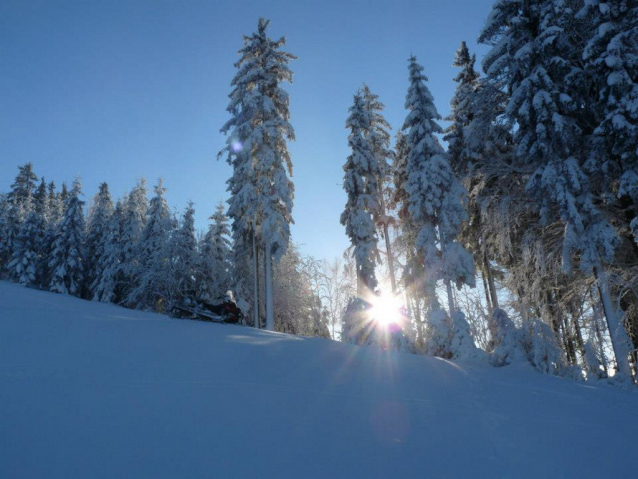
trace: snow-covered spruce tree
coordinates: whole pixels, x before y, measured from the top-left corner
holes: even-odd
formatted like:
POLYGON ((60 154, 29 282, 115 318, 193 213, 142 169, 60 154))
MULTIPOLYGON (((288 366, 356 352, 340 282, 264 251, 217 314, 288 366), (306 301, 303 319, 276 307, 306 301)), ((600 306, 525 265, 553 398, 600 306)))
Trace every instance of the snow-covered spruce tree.
POLYGON ((357 269, 357 292, 359 297, 363 297, 367 291, 371 292, 375 290, 377 286, 375 271, 378 255, 377 246, 378 240, 373 217, 379 209, 378 198, 380 173, 381 169, 367 134, 371 129, 370 113, 366 110, 362 92, 357 92, 352 106, 349 110, 350 114, 346 122, 346 126, 350 131, 348 142, 351 152, 344 165, 344 179, 343 186, 347 196, 347 201, 344 211, 341 216, 341 224, 346 227, 346 234, 350 238, 357 269))
POLYGON ((84 202, 79 198, 82 194, 80 179, 75 179, 71 190, 67 195, 64 214, 56 229, 56 235, 49 258, 48 265, 51 275, 49 289, 54 292, 78 296, 82 294, 84 279, 84 249, 85 223, 83 211, 84 202))
POLYGON ((22 224, 15 239, 10 266, 10 271, 14 279, 21 284, 28 286, 43 286, 45 278, 46 252, 46 237, 49 218, 49 204, 46 183, 43 177, 33 196, 29 196, 18 206, 22 212, 20 216, 27 215, 22 224))
POLYGON ((408 315, 415 324, 417 333, 416 340, 417 347, 421 347, 425 339, 424 321, 422 320, 421 307, 422 297, 421 293, 424 274, 424 262, 420 253, 415 246, 417 230, 410 220, 410 215, 408 211, 408 193, 406 189, 408 181, 407 162, 409 154, 409 146, 403 131, 398 131, 396 137, 394 160, 392 164, 392 177, 394 188, 391 197, 390 207, 396 211, 398 219, 398 234, 395 240, 395 250, 398 256, 402 256, 404 260, 403 265, 398 270, 400 277, 398 281, 405 293, 408 315))
POLYGON ((170 260, 173 264, 172 269, 172 301, 192 303, 195 299, 197 295, 196 288, 199 289, 200 285, 195 285, 196 273, 198 264, 197 247, 197 241, 195 235, 194 217, 195 211, 193 202, 189 202, 180 222, 179 228, 174 231, 170 241, 172 242, 170 260))
POLYGON ((36 191, 36 182, 39 180, 33 171, 33 166, 30 162, 26 164, 18 167, 19 171, 11 187, 11 191, 5 196, 6 206, 3 229, 3 235, 0 239, 0 258, 5 273, 8 273, 7 269, 13 253, 15 242, 20 230, 21 226, 31 211, 33 206, 33 197, 36 191))
POLYGON ((221 153, 227 153, 228 162, 233 166, 233 175, 227 183, 230 194, 228 214, 232 221, 233 237, 237 259, 236 264, 240 265, 253 244, 253 280, 254 292, 252 307, 255 325, 258 317, 258 258, 257 249, 263 250, 265 260, 266 304, 266 329, 274 329, 273 295, 272 288, 272 258, 278 261, 288 246, 294 188, 289 178, 292 174, 292 165, 286 142, 294 139, 294 131, 289 122, 289 96, 279 85, 283 82, 292 82, 292 73, 287 64, 296 56, 280 50, 285 44, 285 37, 274 41, 266 35, 269 20, 259 18, 257 33, 244 37, 244 47, 239 51, 241 58, 236 64, 238 71, 231 84, 234 88, 230 95, 231 101, 227 109, 233 117, 221 128, 224 133, 230 132, 226 147, 221 153))
POLYGON ((473 255, 481 272, 488 311, 500 307, 494 278, 495 273, 490 260, 495 256, 490 247, 484 223, 484 216, 491 218, 495 216, 494 209, 498 208, 498 203, 517 191, 501 181, 502 171, 508 164, 508 155, 511 150, 509 130, 501 121, 506 95, 496 84, 488 79, 480 79, 478 72, 474 69, 475 56, 470 54, 466 44, 462 42, 456 53, 453 65, 461 69, 455 79, 457 86, 451 104, 451 113, 447 120, 453 122, 447 129, 444 138, 449 144, 448 157, 453 170, 469 193, 467 207, 469 220, 464 223, 460 233, 460 240, 473 255), (501 183, 503 188, 499 191, 501 183))
POLYGON ((389 204, 392 193, 391 185, 392 173, 392 160, 394 155, 390 147, 390 126, 382 114, 385 107, 379 100, 377 95, 371 92, 368 86, 364 84, 361 91, 365 109, 369 115, 370 127, 367 138, 376 160, 376 169, 379 176, 376 182, 379 189, 377 195, 377 209, 373 214, 373 220, 384 236, 388 270, 393 294, 396 294, 396 281, 394 267, 394 260, 388 228, 396 222, 390 214, 389 204))
POLYGON ((133 279, 134 287, 127 296, 126 300, 127 306, 142 309, 151 309, 162 312, 172 298, 168 297, 168 291, 172 278, 172 273, 169 242, 174 226, 174 222, 170 210, 164 197, 166 190, 163 186, 163 182, 160 178, 154 189, 155 194, 150 201, 146 223, 135 248, 135 253, 137 260, 134 266, 133 279))
POLYGON ((122 220, 120 234, 121 256, 120 269, 120 282, 119 286, 121 290, 119 295, 122 302, 126 302, 127 298, 133 289, 137 288, 136 278, 136 274, 138 270, 138 244, 147 222, 147 215, 149 204, 147 197, 146 180, 142 177, 129 194, 124 202, 122 220))
POLYGON ((56 193, 56 189, 55 182, 52 181, 47 184, 48 198, 49 209, 50 219, 50 223, 56 223, 62 218, 59 214, 59 209, 57 205, 57 201, 58 197, 56 193))
POLYGON ((217 304, 223 300, 231 285, 231 274, 232 270, 231 257, 232 253, 228 220, 224 212, 224 205, 220 201, 215 212, 210 218, 212 222, 199 245, 199 253, 197 283, 198 299, 207 303, 217 304))
POLYGON ((32 200, 28 198, 21 203, 21 207, 30 212, 20 227, 19 231, 15 239, 9 269, 12 278, 17 282, 26 286, 31 286, 40 285, 42 280, 43 264, 42 254, 44 245, 44 236, 46 225, 45 217, 42 211, 38 211, 31 206, 32 200))
POLYGON ((592 115, 587 124, 592 130, 587 148, 589 153, 585 168, 594 179, 594 194, 603 200, 598 202, 598 208, 604 208, 613 218, 612 222, 618 231, 621 241, 616 251, 616 261, 609 273, 611 281, 610 289, 617 298, 633 343, 633 355, 634 371, 638 362, 638 296, 635 292, 638 284, 638 258, 638 122, 638 59, 635 53, 638 49, 638 5, 634 2, 619 0, 605 1, 593 0, 586 2, 578 15, 589 28, 583 29, 586 44, 582 54, 584 69, 587 74, 590 95, 587 104, 591 106, 592 115))
POLYGON ((630 377, 629 354, 629 340, 620 315, 614 304, 604 263, 612 263, 618 238, 605 215, 595 205, 589 179, 582 167, 583 159, 582 129, 577 118, 584 103, 578 81, 582 74, 582 69, 564 25, 574 14, 567 2, 518 0, 500 0, 495 6, 479 41, 495 45, 483 63, 487 74, 493 77, 505 77, 507 86, 512 93, 506 112, 516 125, 515 133, 517 166, 532 173, 526 187, 528 195, 537 203, 541 222, 546 225, 558 219, 564 225, 563 246, 563 269, 570 275, 575 256, 582 271, 592 272, 598 281, 600 294, 609 326, 621 380, 630 377))
POLYGON ((456 53, 453 65, 461 70, 454 79, 457 85, 451 104, 451 114, 445 119, 451 122, 450 126, 445 130, 444 140, 448 142, 448 158, 452 169, 458 177, 464 178, 471 168, 472 162, 476 160, 476 153, 467 147, 465 139, 465 131, 473 119, 473 105, 474 95, 477 88, 479 75, 474 68, 476 57, 470 53, 464 40, 456 53))
POLYGON ((60 222, 64 214, 66 197, 68 197, 68 192, 67 185, 63 181, 60 192, 55 193, 55 200, 50 199, 50 203, 52 212, 52 216, 55 222, 60 222))
POLYGON ((42 177, 40 185, 37 188, 34 194, 33 199, 33 208, 43 219, 45 223, 49 223, 51 214, 50 211, 50 203, 48 195, 46 180, 42 177))
MULTIPOLYGON (((36 184, 38 179, 33 170, 33 166, 30 162, 18 167, 19 172, 11 186, 11 190, 7 195, 9 200, 13 207, 18 208, 24 203, 29 202, 31 209, 33 206, 33 198, 36 192, 36 184)), ((24 219, 32 210, 23 208, 24 219)))
POLYGON ((90 287, 93 300, 108 303, 115 303, 119 301, 120 283, 122 275, 121 258, 122 260, 123 248, 121 242, 121 229, 123 221, 124 211, 124 207, 121 201, 118 201, 113 212, 110 216, 109 220, 104 230, 103 247, 99 256, 95 263, 95 276, 90 287))
MULTIPOLYGON (((85 245, 86 260, 85 261, 85 271, 87 286, 90 287, 101 274, 100 268, 103 263, 102 258, 108 248, 110 222, 114 209, 113 204, 107 183, 100 184, 98 194, 93 198, 93 203, 89 212, 85 245)), ((87 296, 91 297, 93 293, 88 293, 87 296)))
POLYGON ((0 277, 2 277, 10 259, 12 247, 12 238, 9 242, 9 235, 12 229, 10 213, 11 206, 5 194, 0 194, 0 277))
POLYGON ((364 298, 375 291, 377 284, 375 269, 379 256, 377 245, 378 239, 374 218, 380 210, 379 200, 380 184, 384 169, 378 162, 369 134, 372 130, 371 113, 367 108, 363 94, 359 91, 355 94, 353 104, 349 110, 350 114, 345 125, 350 131, 348 142, 351 152, 344 165, 344 179, 343 186, 347 196, 347 202, 340 223, 346 227, 346 233, 351 243, 357 271, 357 298, 353 298, 346 310, 343 322, 344 333, 342 339, 359 344, 372 342, 372 335, 366 332, 370 327, 370 318, 364 313, 369 307, 364 298))
POLYGON ((56 230, 63 216, 64 210, 64 206, 59 196, 55 190, 55 183, 52 181, 47 184, 47 191, 46 206, 44 199, 42 203, 47 211, 46 216, 46 229, 44 233, 44 241, 42 253, 43 260, 42 286, 46 288, 50 282, 51 272, 48 266, 48 259, 52 251, 54 242, 56 237, 56 230))
MULTIPOLYGON (((431 95, 425 84, 427 79, 422 73, 423 69, 413 55, 409 60, 409 75, 410 83, 405 106, 409 112, 403 127, 409 149, 406 168, 407 176, 406 189, 409 220, 417 232, 415 247, 424 256, 425 278, 423 292, 426 296, 432 321, 431 328, 442 327, 440 307, 436 294, 436 281, 443 280, 447 290, 449 313, 446 322, 451 323, 450 317, 454 316, 456 311, 452 290, 452 283, 460 287, 464 284, 474 287, 474 266, 472 257, 457 240, 461 225, 467 218, 465 207, 465 191, 453 172, 445 153, 434 134, 443 132, 436 120, 440 119, 431 95)), ((442 331, 433 333, 433 337, 441 337, 434 350, 447 349, 452 338, 442 331)))
POLYGON ((618 198, 625 203, 622 207, 631 217, 629 222, 636 242, 638 242, 638 58, 638 6, 635 2, 624 0, 587 0, 578 15, 592 26, 586 31, 590 34, 582 55, 586 70, 593 80, 593 87, 597 94, 594 98, 595 128, 591 141, 588 168, 605 176, 608 191, 617 191, 618 198))

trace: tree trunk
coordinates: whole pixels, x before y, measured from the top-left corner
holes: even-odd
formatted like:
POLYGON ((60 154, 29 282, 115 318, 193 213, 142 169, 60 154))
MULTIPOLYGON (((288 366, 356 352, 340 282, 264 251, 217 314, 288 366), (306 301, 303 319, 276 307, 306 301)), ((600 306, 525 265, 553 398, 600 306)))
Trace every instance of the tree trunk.
POLYGON ((490 317, 494 309, 491 300, 490 293, 486 277, 487 276, 485 271, 484 270, 481 274, 482 281, 483 283, 484 293, 488 310, 490 317))
POLYGON ((414 300, 414 309, 415 319, 417 322, 417 326, 420 332, 421 346, 425 343, 425 335, 424 326, 421 313, 420 302, 418 298, 415 293, 413 300, 414 300))
POLYGON ((599 263, 594 266, 594 275, 598 283, 598 290, 606 319, 617 365, 617 370, 616 374, 619 375, 621 380, 631 380, 631 370, 629 362, 630 346, 629 338, 622 322, 622 318, 617 311, 613 303, 609 286, 607 274, 599 263))
POLYGON ((389 235, 389 229, 387 223, 384 223, 384 234, 386 246, 386 252, 388 260, 388 266, 391 283, 393 297, 396 295, 396 282, 394 270, 394 262, 391 249, 391 245, 389 235))
POLYGON ((484 267, 487 275, 489 289, 493 308, 500 308, 496 289, 491 267, 488 256, 486 251, 484 251, 483 254, 484 267))
POLYGON ((448 301, 449 313, 450 318, 452 318, 455 312, 455 308, 454 301, 453 292, 450 280, 446 279, 444 281, 446 288, 448 301))
POLYGON ((264 254, 265 256, 265 287, 266 319, 266 330, 271 331, 275 331, 274 312, 272 275, 273 277, 272 264, 272 255, 270 251, 270 245, 266 245, 264 254))
POLYGON ((259 273, 258 269, 258 249, 257 249, 255 233, 253 231, 252 236, 253 260, 253 284, 254 288, 253 309, 253 319, 255 328, 259 329, 260 325, 259 322, 259 284, 258 277, 259 273))

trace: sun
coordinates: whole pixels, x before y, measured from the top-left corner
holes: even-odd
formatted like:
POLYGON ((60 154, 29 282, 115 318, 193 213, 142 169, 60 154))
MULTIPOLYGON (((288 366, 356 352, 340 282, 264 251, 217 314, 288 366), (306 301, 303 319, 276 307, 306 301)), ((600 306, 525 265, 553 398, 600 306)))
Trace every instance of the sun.
POLYGON ((402 311, 403 304, 399 297, 390 295, 382 295, 378 296, 374 296, 371 301, 372 306, 369 313, 371 320, 384 327, 387 327, 394 324, 399 324, 401 321, 403 316, 402 311))

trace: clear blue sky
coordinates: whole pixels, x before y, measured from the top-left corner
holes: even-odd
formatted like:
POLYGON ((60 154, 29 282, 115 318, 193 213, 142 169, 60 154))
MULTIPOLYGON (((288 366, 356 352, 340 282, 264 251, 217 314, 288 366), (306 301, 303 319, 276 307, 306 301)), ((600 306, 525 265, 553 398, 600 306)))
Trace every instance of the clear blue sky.
POLYGON ((296 189, 293 241, 302 245, 302 251, 322 259, 337 256, 349 245, 338 219, 346 199, 341 187, 342 165, 348 154, 345 121, 354 91, 365 81, 386 105, 386 116, 395 133, 405 117, 404 100, 407 87, 407 58, 414 53, 425 67, 438 110, 447 115, 456 71, 450 64, 461 40, 466 40, 472 51, 482 53, 475 42, 494 0, 278 1, 188 1, 133 0, 121 1, 1 0, 0 13, 0 191, 7 191, 21 163, 34 162, 36 173, 59 183, 81 175, 87 200, 94 195, 100 182, 107 181, 115 198, 124 195, 142 175, 153 185, 158 177, 164 177, 169 205, 182 211, 189 199, 196 203, 198 228, 203 229, 218 200, 226 198, 225 181, 230 175, 229 166, 215 158, 225 140, 219 129, 228 118, 225 108, 242 35, 254 32, 259 15, 271 19, 270 36, 287 36, 287 50, 300 58, 291 65, 295 72, 294 85, 287 87, 291 97, 291 120, 298 140, 290 145, 296 189))

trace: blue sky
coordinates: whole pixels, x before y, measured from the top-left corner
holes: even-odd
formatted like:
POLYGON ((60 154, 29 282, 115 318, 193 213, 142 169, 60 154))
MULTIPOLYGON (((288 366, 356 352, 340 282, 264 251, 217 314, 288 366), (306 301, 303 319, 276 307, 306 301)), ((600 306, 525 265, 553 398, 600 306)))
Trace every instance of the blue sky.
POLYGON ((300 244, 303 252, 323 259, 338 256, 349 244, 338 219, 346 199, 341 187, 342 166, 348 154, 345 120, 354 93, 365 81, 386 105, 386 117, 396 132, 405 117, 404 102, 407 85, 407 58, 413 53, 424 66, 440 114, 447 114, 454 89, 452 59, 462 39, 479 58, 486 48, 475 43, 494 0, 348 1, 185 1, 137 0, 119 1, 3 0, 0 4, 0 191, 7 191, 21 163, 34 162, 36 173, 59 183, 81 176, 87 200, 94 195, 100 182, 107 181, 115 198, 127 193, 139 177, 146 177, 150 186, 163 176, 170 206, 182 211, 190 199, 196 203, 198 228, 204 228, 218 201, 226 198, 225 183, 230 174, 229 166, 215 158, 226 138, 218 131, 227 119, 226 105, 242 36, 255 30, 258 16, 271 19, 270 36, 287 36, 287 50, 300 58, 291 65, 295 73, 294 84, 286 87, 291 97, 291 119, 298 140, 290 144, 296 189, 293 241, 300 244))

